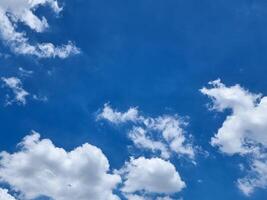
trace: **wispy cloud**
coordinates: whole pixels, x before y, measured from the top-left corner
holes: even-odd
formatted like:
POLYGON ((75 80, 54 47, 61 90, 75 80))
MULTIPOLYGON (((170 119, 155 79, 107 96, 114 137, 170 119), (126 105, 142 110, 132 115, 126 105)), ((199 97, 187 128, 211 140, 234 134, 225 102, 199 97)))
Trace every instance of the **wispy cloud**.
MULTIPOLYGON (((16 77, 1 77, 1 79, 3 82, 4 83, 3 86, 9 89, 10 89, 13 94, 11 95, 7 94, 6 97, 6 105, 11 105, 14 103, 15 103, 19 105, 26 105, 27 103, 27 99, 30 98, 34 100, 41 101, 46 101, 48 100, 46 96, 36 95, 38 94, 32 94, 26 90, 24 89, 23 84, 20 78, 16 77)), ((27 71, 27 75, 31 72, 29 71, 27 71)), ((26 72, 26 71, 24 72, 25 74, 26 72)))
POLYGON ((71 55, 80 53, 80 51, 73 43, 69 41, 68 43, 60 46, 56 46, 52 43, 37 43, 31 44, 25 32, 18 32, 16 29, 18 23, 21 22, 36 32, 42 32, 49 27, 49 25, 45 17, 40 18, 35 15, 34 12, 37 7, 47 5, 51 7, 56 14, 61 12, 62 8, 58 4, 57 0, 35 0, 31 1, 25 0, 2 0, 0 3, 0 35, 3 41, 10 47, 12 51, 18 54, 28 55, 32 55, 41 58, 49 58, 53 57, 66 58, 71 55))
POLYGON ((97 118, 98 120, 103 119, 108 121, 116 125, 121 124, 129 123, 132 127, 128 133, 128 136, 132 141, 136 147, 149 150, 155 153, 160 152, 161 157, 165 158, 169 158, 172 153, 176 153, 178 155, 183 155, 187 156, 192 159, 194 158, 195 154, 193 146, 189 138, 186 138, 186 133, 183 128, 186 124, 183 120, 176 115, 165 115, 153 118, 140 115, 137 108, 130 108, 125 112, 120 112, 112 109, 109 104, 105 104, 103 110, 98 114, 97 118))
POLYGON ((7 78, 3 77, 1 78, 5 85, 7 87, 11 89, 14 95, 14 98, 10 99, 11 98, 8 98, 6 104, 9 105, 10 105, 15 102, 19 104, 25 105, 26 103, 26 97, 30 95, 23 87, 22 83, 20 79, 16 77, 11 77, 7 78))

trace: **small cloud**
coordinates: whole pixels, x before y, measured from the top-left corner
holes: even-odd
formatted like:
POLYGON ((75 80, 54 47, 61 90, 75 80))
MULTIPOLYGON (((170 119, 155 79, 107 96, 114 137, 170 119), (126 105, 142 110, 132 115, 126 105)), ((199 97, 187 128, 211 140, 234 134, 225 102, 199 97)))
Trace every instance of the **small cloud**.
POLYGON ((48 101, 48 97, 34 94, 33 96, 32 94, 33 99, 38 101, 47 102, 48 101))
POLYGON ((31 94, 23 88, 22 80, 16 77, 2 77, 1 79, 4 83, 4 85, 3 86, 11 90, 13 94, 12 96, 11 96, 7 94, 6 97, 6 105, 13 105, 11 104, 16 103, 19 105, 26 105, 27 101, 27 99, 31 98, 32 99, 38 101, 46 102, 49 99, 45 96, 43 96, 35 94, 31 94))
POLYGON ((19 75, 23 77, 27 77, 31 76, 34 72, 30 70, 25 70, 24 68, 20 67, 19 68, 19 75))
POLYGON ((4 83, 4 86, 9 88, 13 92, 14 96, 14 98, 10 100, 7 100, 7 105, 10 105, 15 102, 19 104, 25 105, 26 103, 26 97, 30 95, 23 87, 21 80, 15 77, 11 77, 7 78, 3 77, 1 78, 4 83))
MULTIPOLYGON (((166 195, 173 194, 179 192, 186 187, 185 182, 181 179, 180 175, 173 164, 160 158, 153 158, 149 159, 142 157, 136 159, 132 158, 129 162, 126 162, 125 166, 120 170, 118 172, 122 177, 124 181, 123 185, 121 189, 122 192, 127 195, 131 195, 137 192, 143 192, 147 194, 162 194, 166 195)), ((137 196, 132 196, 137 198, 138 200, 137 196)))

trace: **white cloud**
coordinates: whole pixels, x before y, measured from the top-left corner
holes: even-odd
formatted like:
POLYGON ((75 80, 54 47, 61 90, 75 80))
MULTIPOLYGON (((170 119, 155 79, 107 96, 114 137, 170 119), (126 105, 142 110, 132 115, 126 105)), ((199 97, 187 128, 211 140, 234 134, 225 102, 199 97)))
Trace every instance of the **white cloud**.
POLYGON ((40 20, 33 12, 37 7, 43 5, 47 4, 48 5, 52 8, 54 12, 58 13, 63 9, 58 6, 58 2, 55 0, 19 0, 21 1, 15 0, 1 0, 1 5, 0 3, 1 8, 7 12, 10 12, 13 21, 17 22, 18 21, 22 22, 26 25, 30 27, 32 29, 38 32, 41 32, 45 30, 48 26, 46 18, 44 17, 40 20))
POLYGON ((7 100, 7 103, 8 105, 13 103, 14 102, 18 102, 16 103, 21 104, 25 105, 26 103, 26 97, 30 95, 29 94, 25 89, 24 91, 21 80, 15 77, 8 77, 10 78, 1 77, 2 81, 4 82, 6 87, 10 88, 14 94, 14 99, 10 100, 11 101, 7 100))
POLYGON ((204 87, 201 91, 202 93, 207 95, 212 98, 214 105, 214 109, 220 111, 227 109, 232 110, 232 114, 227 117, 222 126, 218 131, 218 132, 212 140, 212 144, 215 146, 219 146, 221 151, 225 153, 232 154, 238 153, 241 154, 245 154, 255 150, 254 145, 247 145, 253 143, 259 143, 267 147, 267 114, 266 116, 267 108, 267 97, 262 97, 258 94, 253 94, 248 91, 237 85, 231 87, 227 87, 219 81, 211 82, 213 88, 208 89, 204 87))
POLYGON ((42 58, 54 57, 65 58, 73 54, 78 54, 79 50, 72 42, 68 42, 68 44, 60 46, 56 46, 51 43, 42 43, 30 44, 29 40, 24 32, 20 32, 16 31, 16 27, 20 21, 33 30, 37 32, 42 32, 49 27, 49 26, 45 17, 41 19, 34 14, 35 9, 40 6, 49 5, 55 13, 59 13, 62 9, 58 4, 57 0, 1 0, 0 5, 0 35, 2 39, 6 44, 10 46, 11 50, 19 54, 29 55, 33 55, 42 58))
POLYGON ((247 176, 243 178, 238 179, 237 184, 237 185, 241 191, 245 194, 249 196, 250 195, 254 192, 255 188, 266 188, 267 186, 267 157, 264 158, 266 159, 261 160, 257 159, 257 158, 253 160, 251 164, 250 169, 247 176))
POLYGON ((34 131, 32 135, 26 136, 20 144, 19 143, 20 150, 12 154, 5 152, 1 152, 0 165, 0 180, 5 183, 9 184, 12 190, 19 192, 23 198, 27 200, 36 198, 40 196, 46 196, 56 200, 71 200, 75 199, 84 200, 92 199, 105 200, 120 199, 111 192, 121 180, 119 175, 109 173, 109 163, 107 159, 100 149, 87 143, 68 152, 62 148, 57 147, 48 139, 40 139, 40 135, 34 131))
POLYGON ((130 194, 126 195, 125 195, 127 199, 128 200, 145 200, 145 197, 140 195, 130 194))
POLYGON ((15 198, 8 193, 8 190, 0 188, 0 199, 3 200, 17 200, 15 198))
POLYGON ((154 119, 150 118, 149 122, 147 122, 147 126, 150 130, 158 132, 161 132, 163 138, 169 145, 170 150, 178 154, 190 156, 188 157, 192 158, 194 157, 194 150, 191 144, 187 141, 186 140, 185 133, 182 127, 186 124, 180 119, 176 116, 172 116, 166 115, 165 116, 161 116, 154 119))
POLYGON ((19 67, 19 75, 22 77, 27 77, 31 76, 34 72, 30 70, 27 70, 21 67, 19 67))
POLYGON ((160 151, 161 155, 161 157, 166 158, 170 157, 170 153, 167 146, 162 142, 160 141, 155 141, 149 137, 147 131, 140 127, 134 127, 129 133, 129 138, 132 140, 136 147, 141 148, 148 149, 154 152, 160 151))
MULTIPOLYGON (((7 77, 3 77, 0 79, 4 82, 4 86, 10 89, 13 93, 14 97, 11 97, 11 96, 7 94, 6 97, 6 105, 11 105, 14 103, 16 103, 20 105, 26 105, 28 97, 36 101, 40 101, 44 102, 48 101, 48 98, 46 96, 34 94, 31 94, 23 88, 22 80, 16 77, 11 77, 5 78, 7 77)), ((21 76, 26 76, 31 74, 30 71, 21 71, 21 76)))
POLYGON ((127 111, 123 113, 112 109, 108 104, 105 104, 103 110, 98 114, 97 119, 104 119, 108 121, 117 125, 119 124, 130 123, 132 127, 128 134, 129 138, 133 141, 134 145, 139 148, 151 150, 153 152, 160 152, 162 158, 168 158, 172 152, 173 152, 179 155, 185 155, 191 158, 194 158, 194 150, 190 141, 186 137, 185 131, 181 128, 187 124, 183 120, 175 115, 168 115, 160 116, 155 118, 142 116, 139 112, 137 108, 131 108, 127 111))
POLYGON ((113 110, 108 104, 105 104, 103 109, 101 113, 99 113, 98 118, 99 119, 105 119, 111 122, 111 123, 118 124, 128 122, 135 122, 141 119, 140 118, 137 108, 129 108, 129 110, 125 112, 124 113, 113 110))
MULTIPOLYGON (((171 200, 173 199, 168 196, 164 196, 166 197, 158 197, 157 200, 171 200)), ((179 200, 181 200, 180 198, 179 200)))
POLYGON ((146 195, 129 194, 128 194, 124 195, 126 196, 127 200, 154 200, 152 199, 157 200, 174 200, 168 196, 161 197, 157 197, 153 198, 146 195))
POLYGON ((238 154, 249 159, 250 167, 249 175, 247 177, 238 180, 238 186, 244 193, 248 195, 252 193, 256 187, 267 188, 267 170, 262 170, 267 168, 267 155, 266 157, 267 145, 267 97, 264 97, 260 94, 253 94, 243 88, 239 85, 235 85, 230 87, 225 86, 219 79, 209 83, 211 87, 209 88, 202 88, 201 92, 211 98, 213 103, 212 109, 222 112, 226 109, 233 111, 227 117, 218 131, 212 139, 210 143, 214 146, 218 146, 221 152, 231 155, 238 154))
MULTIPOLYGON (((170 194, 180 192, 186 185, 182 180, 179 174, 176 170, 173 164, 168 161, 163 160, 159 158, 155 158, 147 159, 143 157, 139 157, 141 158, 133 159, 133 158, 128 162, 125 165, 120 171, 119 173, 122 174, 125 180, 122 188, 122 192, 129 194, 136 192, 154 193, 165 194, 170 194)), ((138 199, 137 196, 132 196, 132 198, 138 199)))

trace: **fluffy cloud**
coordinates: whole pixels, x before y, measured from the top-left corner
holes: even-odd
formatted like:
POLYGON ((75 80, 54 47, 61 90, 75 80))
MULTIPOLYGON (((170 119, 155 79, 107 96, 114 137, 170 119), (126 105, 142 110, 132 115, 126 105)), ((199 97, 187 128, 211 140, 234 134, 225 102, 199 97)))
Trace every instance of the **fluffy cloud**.
POLYGON ((209 83, 211 87, 207 88, 205 87, 201 89, 202 93, 208 96, 212 99, 213 105, 212 109, 221 112, 227 109, 232 110, 231 114, 227 116, 221 127, 211 141, 212 146, 218 146, 221 152, 231 155, 238 154, 249 159, 250 165, 250 169, 247 177, 238 180, 238 186, 244 193, 248 195, 252 193, 257 186, 263 188, 267 187, 267 142, 267 97, 263 97, 259 94, 253 94, 243 88, 239 85, 235 85, 227 88, 220 80, 216 80, 209 83))
POLYGON ((26 97, 30 95, 29 94, 25 89, 24 91, 21 80, 15 77, 11 77, 7 78, 3 77, 1 78, 4 83, 6 87, 10 88, 14 94, 14 99, 10 100, 11 101, 7 100, 7 104, 12 104, 13 102, 17 102, 17 103, 25 105, 26 103, 26 97))
POLYGON ((160 152, 162 158, 168 158, 171 154, 173 152, 179 155, 185 155, 190 158, 194 158, 194 150, 187 137, 186 139, 185 132, 182 127, 186 125, 186 123, 176 115, 173 116, 169 115, 160 116, 155 118, 142 116, 139 112, 137 108, 131 108, 127 111, 123 113, 112 109, 108 104, 105 104, 103 110, 98 114, 97 119, 104 119, 116 125, 120 124, 129 123, 132 127, 128 134, 129 137, 133 142, 136 147, 149 150, 153 152, 160 152))
POLYGON ((161 197, 151 198, 146 195, 140 195, 132 194, 128 194, 130 195, 126 195, 126 198, 129 200, 154 200, 152 199, 157 200, 171 200, 173 199, 168 196, 161 197))
POLYGON ((17 200, 15 198, 8 193, 8 190, 0 188, 0 199, 3 200, 17 200))
POLYGON ((24 32, 19 32, 15 30, 19 21, 23 23, 34 31, 39 32, 43 32, 49 26, 45 17, 41 19, 34 14, 35 9, 40 6, 49 5, 55 13, 59 13, 62 9, 58 4, 57 0, 1 0, 0 5, 0 35, 3 40, 6 44, 10 46, 11 50, 19 54, 29 55, 33 55, 42 58, 54 57, 65 58, 72 54, 78 54, 79 50, 73 43, 69 42, 68 44, 64 45, 58 47, 51 43, 42 43, 30 44, 29 40, 24 32))
POLYGON ((145 197, 140 195, 128 194, 130 195, 125 195, 128 200, 145 200, 145 197))
POLYGON ((207 95, 212 98, 214 105, 213 109, 218 111, 222 111, 226 109, 232 109, 232 114, 228 116, 223 125, 218 131, 218 132, 212 140, 212 145, 218 145, 222 151, 229 154, 233 154, 237 153, 244 154, 248 153, 253 150, 250 145, 246 145, 251 142, 261 143, 266 146, 267 144, 267 136, 266 132, 267 128, 267 117, 266 113, 267 109, 267 97, 260 98, 262 97, 257 94, 253 94, 237 85, 231 87, 227 87, 218 80, 210 83, 213 87, 209 89, 205 88, 201 90, 202 93, 207 95))
POLYGON ((120 199, 111 192, 121 180, 119 175, 109 173, 109 163, 107 159, 100 149, 87 143, 68 152, 61 148, 56 147, 49 139, 40 139, 40 135, 34 131, 32 135, 26 136, 20 144, 19 143, 20 150, 12 154, 3 151, 0 155, 0 180, 5 183, 10 185, 13 190, 19 192, 24 199, 33 199, 42 196, 46 196, 56 200, 71 200, 75 199, 84 200, 92 199, 105 200, 120 199))
POLYGON ((118 124, 128 122, 134 122, 138 121, 142 119, 139 115, 137 108, 129 108, 129 110, 124 113, 113 110, 108 104, 105 104, 102 112, 98 114, 98 119, 105 119, 111 122, 111 123, 118 124))
MULTIPOLYGON (((120 174, 122 174, 125 180, 122 189, 123 193, 130 194, 136 192, 156 193, 165 194, 170 194, 178 192, 182 190, 186 185, 182 180, 179 174, 176 170, 173 164, 168 161, 163 160, 159 158, 155 158, 147 159, 143 157, 139 157, 141 158, 133 159, 133 158, 128 162, 125 165, 120 171, 120 174)), ((136 199, 141 198, 141 196, 131 195, 131 199, 136 199)))

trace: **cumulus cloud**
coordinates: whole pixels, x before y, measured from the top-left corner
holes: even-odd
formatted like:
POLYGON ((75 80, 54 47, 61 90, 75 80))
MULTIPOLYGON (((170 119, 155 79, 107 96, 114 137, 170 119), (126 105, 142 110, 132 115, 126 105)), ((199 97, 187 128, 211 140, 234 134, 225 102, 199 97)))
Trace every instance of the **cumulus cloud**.
POLYGON ((136 147, 149 150, 155 153, 160 152, 162 158, 167 158, 173 153, 180 155, 185 155, 193 159, 195 154, 194 149, 188 138, 186 138, 186 134, 183 128, 186 124, 183 120, 176 115, 165 115, 154 118, 150 117, 146 117, 140 114, 137 108, 129 108, 129 110, 125 112, 119 112, 113 109, 107 104, 105 104, 103 110, 98 114, 97 118, 98 120, 103 119, 108 121, 116 125, 129 123, 132 127, 128 133, 129 138, 130 138, 136 147))
POLYGON ((125 179, 123 186, 121 190, 125 193, 129 195, 133 199, 142 199, 142 197, 137 195, 132 195, 132 193, 139 192, 151 193, 170 194, 180 192, 186 185, 175 168, 173 164, 160 158, 155 158, 147 159, 143 157, 139 157, 141 158, 133 159, 133 158, 128 162, 125 165, 120 171, 120 173, 125 179))
POLYGON ((42 196, 46 196, 56 200, 71 200, 75 199, 84 200, 92 199, 105 200, 109 199, 112 200, 119 199, 112 191, 121 180, 119 175, 113 174, 109 172, 109 163, 102 151, 98 148, 87 143, 68 152, 62 148, 57 147, 48 139, 40 139, 40 135, 34 131, 32 134, 25 137, 19 145, 20 149, 16 153, 1 152, 0 157, 0 181, 10 186, 14 191, 19 192, 21 197, 26 200, 36 198, 42 196))
POLYGON ((21 80, 15 77, 11 77, 7 78, 3 77, 1 78, 4 83, 6 87, 10 88, 14 94, 14 99, 8 100, 7 101, 7 105, 9 105, 15 102, 19 104, 25 105, 26 103, 26 97, 29 96, 29 93, 24 89, 23 88, 21 80))
POLYGON ((8 193, 8 190, 0 188, 0 199, 3 200, 17 200, 15 198, 8 193))
POLYGON ((0 35, 3 41, 10 47, 12 51, 19 54, 28 55, 33 55, 42 58, 57 57, 61 58, 65 58, 70 55, 79 53, 79 49, 71 42, 67 44, 60 46, 56 46, 51 43, 42 43, 30 44, 25 32, 18 32, 16 29, 19 22, 20 22, 27 26, 36 32, 42 32, 49 27, 49 26, 45 17, 40 18, 33 13, 40 6, 49 5, 55 13, 59 13, 62 9, 58 4, 57 0, 1 0, 0 5, 0 35))
POLYGON ((227 88, 219 79, 209 83, 210 87, 208 88, 204 87, 200 91, 212 99, 213 104, 212 109, 221 112, 227 109, 231 111, 230 115, 228 115, 216 134, 211 140, 211 145, 219 147, 220 151, 229 155, 238 154, 249 159, 250 165, 249 173, 247 177, 238 180, 238 186, 244 193, 248 195, 252 193, 256 187, 264 188, 267 187, 267 131, 267 97, 263 96, 260 94, 254 94, 243 88, 238 84, 227 88))
POLYGON ((173 200, 171 197, 167 196, 159 197, 155 197, 153 198, 146 195, 145 195, 130 194, 126 195, 125 195, 127 199, 128 200, 173 200))

